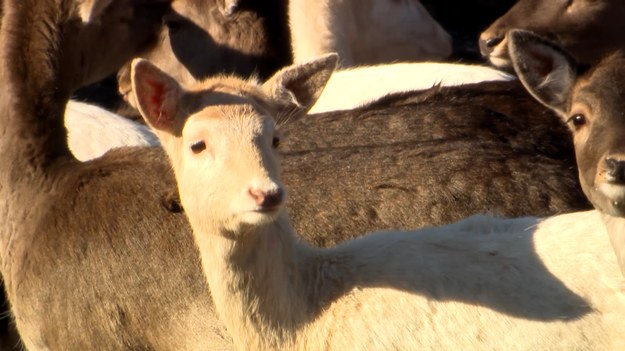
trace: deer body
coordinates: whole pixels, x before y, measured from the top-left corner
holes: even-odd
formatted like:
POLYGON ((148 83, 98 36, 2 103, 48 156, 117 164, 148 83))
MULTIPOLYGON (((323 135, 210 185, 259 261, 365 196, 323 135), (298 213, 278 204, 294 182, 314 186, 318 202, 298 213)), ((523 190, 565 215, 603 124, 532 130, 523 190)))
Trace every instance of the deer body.
POLYGON ((451 54, 451 38, 445 31, 430 15, 418 0, 362 0, 358 1, 346 0, 313 1, 308 0, 289 0, 289 19, 294 60, 301 63, 322 55, 334 52, 340 54, 341 66, 346 67, 397 61, 421 61, 443 59, 451 54))
POLYGON ((76 101, 70 100, 66 106, 65 115, 65 124, 67 131, 68 145, 73 155, 80 161, 87 161, 101 156, 108 151, 115 148, 130 146, 158 146, 158 140, 149 129, 143 125, 118 115, 97 106, 76 101))
POLYGON ((217 230, 196 232, 207 278, 219 313, 239 349, 338 350, 367 348, 436 350, 458 348, 526 350, 531 348, 561 350, 617 350, 625 346, 625 340, 620 334, 624 310, 622 290, 623 281, 598 212, 592 211, 554 217, 542 222, 532 218, 504 220, 477 216, 446 227, 425 229, 418 232, 373 234, 325 251, 310 248, 288 233, 288 220, 280 218, 276 224, 259 229, 253 242, 235 243, 217 230))
POLYGON ((452 86, 497 81, 507 81, 515 79, 502 71, 478 65, 455 64, 432 62, 421 62, 417 63, 399 63, 369 66, 365 66, 335 71, 329 81, 319 99, 308 113, 319 113, 363 107, 381 98, 394 93, 428 89, 434 86, 452 86))
POLYGON ((625 325, 622 287, 624 282, 607 234, 598 212, 581 212, 554 217, 540 223, 536 218, 500 219, 477 216, 446 226, 402 233, 373 234, 327 249, 315 249, 298 240, 283 209, 285 193, 281 180, 277 149, 280 138, 273 120, 296 106, 311 106, 328 78, 327 70, 337 58, 329 57, 283 70, 262 87, 230 78, 213 78, 187 90, 146 60, 134 61, 133 84, 143 116, 159 136, 173 166, 183 206, 190 221, 200 253, 205 274, 219 314, 238 349, 364 349, 370 347, 385 349, 544 349, 617 350, 625 346, 625 339, 620 332, 625 325), (197 112, 187 114, 189 101, 197 112))

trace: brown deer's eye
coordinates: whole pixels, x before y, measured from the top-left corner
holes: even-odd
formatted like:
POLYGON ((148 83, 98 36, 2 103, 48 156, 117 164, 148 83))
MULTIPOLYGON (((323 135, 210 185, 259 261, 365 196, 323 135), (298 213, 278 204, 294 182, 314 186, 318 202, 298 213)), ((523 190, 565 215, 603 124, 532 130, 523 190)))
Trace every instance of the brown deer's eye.
POLYGON ((575 114, 570 118, 568 122, 573 124, 573 126, 577 129, 581 128, 583 126, 587 123, 586 117, 582 114, 575 114))
POLYGON ((272 143, 273 148, 278 148, 280 145, 280 138, 278 137, 274 137, 272 143))
POLYGON ((197 141, 191 145, 191 150, 196 154, 197 154, 205 150, 206 148, 206 143, 203 141, 197 141))

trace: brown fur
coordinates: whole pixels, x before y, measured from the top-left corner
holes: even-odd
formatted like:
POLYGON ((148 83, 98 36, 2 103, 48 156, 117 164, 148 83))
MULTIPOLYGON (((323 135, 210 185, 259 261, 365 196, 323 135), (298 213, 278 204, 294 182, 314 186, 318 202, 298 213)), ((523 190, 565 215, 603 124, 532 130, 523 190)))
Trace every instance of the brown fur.
MULTIPOLYGON (((287 0, 258 1, 254 0, 245 0, 233 1, 236 5, 230 14, 224 11, 224 3, 217 0, 174 0, 172 6, 174 11, 165 18, 165 25, 160 32, 159 45, 142 55, 183 82, 190 83, 220 73, 233 73, 246 77, 257 75, 264 80, 276 71, 291 61, 287 15, 287 0)), ((127 94, 130 90, 129 63, 117 74, 121 94, 127 94)))
POLYGON ((504 67, 511 65, 507 47, 507 32, 513 29, 520 29, 529 30, 556 40, 562 47, 568 51, 580 62, 586 64, 595 64, 606 55, 619 49, 625 48, 625 40, 622 34, 625 30, 625 3, 621 0, 580 0, 570 1, 570 6, 564 6, 564 1, 542 0, 520 0, 505 14, 494 22, 480 35, 480 47, 483 55, 489 58, 493 64, 504 67))
MULTIPOLYGON (((63 126, 63 109, 75 81, 65 81, 80 67, 71 64, 79 46, 70 44, 76 37, 59 31, 75 18, 71 0, 9 0, 5 9, 7 14, 2 29, 1 82, 6 91, 0 96, 1 126, 0 162, 6 166, 0 171, 1 267, 17 325, 30 349, 215 349, 231 345, 214 317, 212 302, 206 290, 188 225, 177 202, 175 182, 163 153, 157 149, 119 149, 89 163, 80 163, 69 156, 63 126)), ((378 107, 354 111, 349 114, 329 114, 304 118, 293 116, 282 128, 294 140, 309 140, 291 148, 285 143, 284 179, 291 190, 291 211, 301 232, 310 228, 308 240, 324 246, 364 232, 384 227, 405 228, 439 223, 463 217, 469 212, 486 211, 545 214, 588 206, 578 192, 570 145, 565 142, 552 143, 563 130, 548 114, 513 85, 486 85, 479 89, 461 88, 433 92, 431 97, 418 95, 418 101, 397 102, 388 109, 378 107), (529 139, 522 137, 524 130, 541 130, 526 115, 541 115, 548 128, 529 139), (462 125, 456 130, 450 130, 450 123, 459 117, 451 107, 463 106, 462 125), (509 102, 526 101, 521 105, 500 105, 503 99, 509 102), (440 98, 451 108, 441 110, 440 98), (352 142, 344 138, 353 130, 352 142)))
POLYGON ((390 228, 405 229, 452 222, 478 212, 488 212, 509 216, 532 214, 542 216, 590 208, 579 187, 570 137, 566 128, 557 116, 535 103, 517 82, 483 84, 454 88, 442 88, 418 94, 412 93, 395 95, 365 108, 352 111, 316 115, 285 123, 281 128, 286 137, 281 148, 285 156, 283 180, 289 186, 291 217, 303 234, 318 230, 318 224, 306 220, 317 215, 332 224, 332 230, 314 240, 326 246, 354 237, 373 228, 390 228), (309 188, 300 188, 292 185, 307 183, 309 188), (314 203, 322 206, 304 206, 299 203, 314 203), (320 137, 311 138, 302 132, 320 137))

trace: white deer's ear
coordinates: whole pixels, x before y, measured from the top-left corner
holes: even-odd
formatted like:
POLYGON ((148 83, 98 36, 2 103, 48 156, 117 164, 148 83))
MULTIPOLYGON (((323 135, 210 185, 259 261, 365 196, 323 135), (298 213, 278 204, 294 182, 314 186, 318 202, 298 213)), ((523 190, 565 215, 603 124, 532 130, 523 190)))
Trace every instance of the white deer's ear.
POLYGON ((333 53, 321 57, 313 61, 288 67, 283 69, 277 73, 264 84, 264 88, 274 100, 286 108, 293 110, 294 109, 304 112, 308 111, 318 99, 330 77, 336 68, 338 60, 338 55, 333 53))
POLYGON ((143 59, 136 59, 132 62, 131 73, 132 88, 135 95, 138 109, 147 123, 155 129, 177 135, 179 131, 175 130, 178 125, 176 120, 179 100, 182 94, 182 89, 177 81, 148 61, 143 59))
POLYGON ((514 68, 522 83, 530 93, 539 101, 548 107, 553 109, 561 114, 566 114, 567 106, 572 89, 577 77, 576 72, 576 63, 572 57, 556 45, 530 32, 521 30, 513 30, 508 33, 508 49, 514 68))

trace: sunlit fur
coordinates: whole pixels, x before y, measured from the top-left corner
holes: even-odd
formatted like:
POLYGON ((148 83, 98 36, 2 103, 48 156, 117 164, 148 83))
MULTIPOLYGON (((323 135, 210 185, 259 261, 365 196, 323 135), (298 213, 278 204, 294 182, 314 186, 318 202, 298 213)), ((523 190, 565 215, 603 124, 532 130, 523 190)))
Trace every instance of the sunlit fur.
MULTIPOLYGON (((236 214, 251 208, 240 197, 256 179, 264 179, 265 184, 279 184, 275 152, 265 144, 274 134, 273 128, 262 127, 267 115, 247 95, 247 101, 212 106, 191 116, 184 125, 181 140, 176 129, 161 128, 158 133, 174 167, 182 201, 194 231, 206 277, 219 315, 240 350, 412 349, 429 350, 451 349, 512 350, 543 349, 572 350, 618 350, 624 347, 625 305, 621 291, 623 280, 599 215, 594 211, 568 214, 541 221, 535 218, 501 219, 485 216, 475 216, 452 225, 409 232, 377 233, 327 249, 315 249, 297 238, 284 211, 269 220, 251 221, 236 214), (199 138, 210 141, 212 155, 191 155, 184 145, 199 138)), ((208 89, 203 94, 209 99, 221 89, 208 89)), ((154 79, 154 75, 144 77, 137 73, 135 79, 154 79)))
POLYGON ((319 99, 311 109, 309 113, 319 113, 331 111, 351 109, 365 105, 387 95, 395 93, 419 90, 426 90, 436 85, 449 86, 478 83, 488 81, 506 81, 514 79, 511 75, 493 68, 476 65, 456 64, 432 62, 424 62, 420 63, 398 63, 369 66, 362 66, 336 71, 332 76, 319 99))
POLYGON ((277 159, 277 151, 272 151, 273 126, 274 122, 272 118, 264 115, 250 103, 223 109, 216 107, 208 107, 189 117, 182 132, 182 137, 175 143, 176 153, 172 153, 173 162, 178 165, 175 169, 179 176, 181 192, 191 193, 201 191, 212 202, 188 202, 184 204, 186 212, 204 220, 220 222, 224 230, 234 233, 240 232, 242 226, 249 225, 256 226, 267 222, 273 217, 256 211, 256 204, 250 196, 247 190, 254 188, 269 190, 283 187, 278 178, 277 159), (208 145, 208 149, 200 154, 194 154, 188 146, 198 140, 204 140, 208 145), (220 185, 206 189, 204 182, 220 185), (263 167, 252 167, 248 165, 255 165, 263 167))
POLYGON ((101 156, 108 151, 115 148, 131 146, 158 146, 158 140, 148 127, 113 113, 97 106, 72 100, 69 100, 65 112, 65 124, 68 134, 68 142, 71 152, 78 160, 87 161, 101 156))
POLYGON ((625 41, 622 34, 625 30, 625 23, 622 19, 625 15, 625 3, 621 0, 575 0, 571 1, 541 0, 519 0, 509 11, 494 22, 481 34, 480 39, 483 54, 497 67, 510 67, 511 63, 507 45, 508 41, 507 32, 513 29, 522 29, 529 30, 556 40, 580 62, 586 64, 595 64, 608 54, 620 48, 625 48, 625 41), (492 47, 485 50, 486 41, 502 38, 492 47))
POLYGON ((397 61, 421 61, 443 59, 451 53, 451 38, 439 24, 433 19, 419 0, 289 0, 289 12, 294 62, 305 62, 326 53, 337 52, 341 59, 342 67, 397 61))

